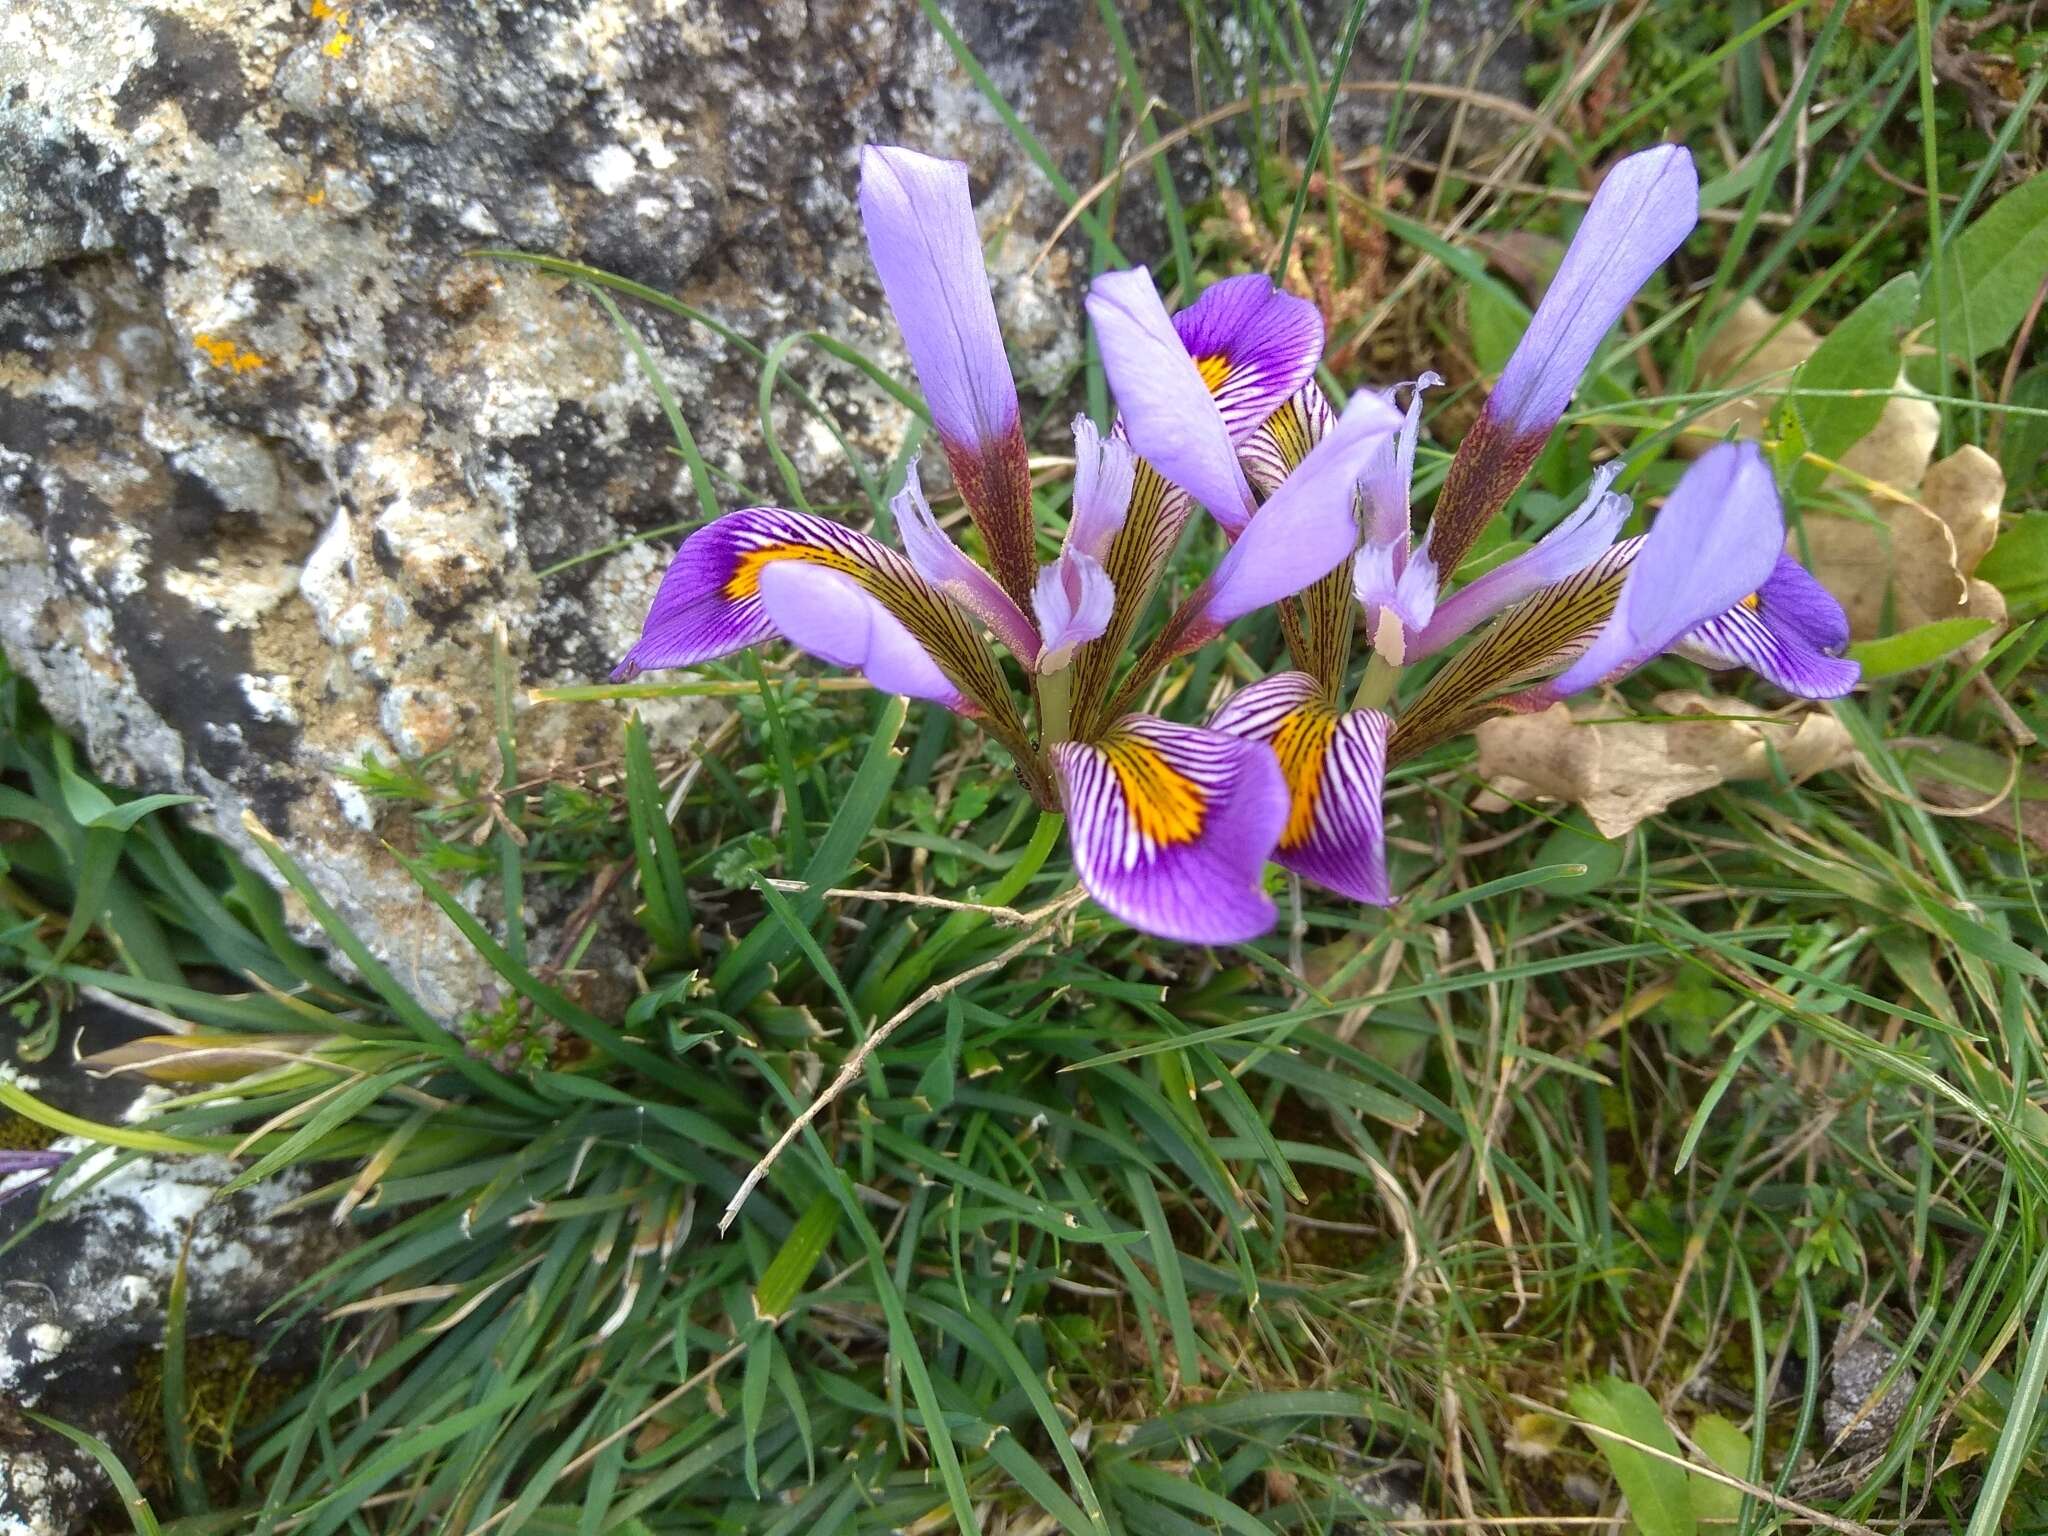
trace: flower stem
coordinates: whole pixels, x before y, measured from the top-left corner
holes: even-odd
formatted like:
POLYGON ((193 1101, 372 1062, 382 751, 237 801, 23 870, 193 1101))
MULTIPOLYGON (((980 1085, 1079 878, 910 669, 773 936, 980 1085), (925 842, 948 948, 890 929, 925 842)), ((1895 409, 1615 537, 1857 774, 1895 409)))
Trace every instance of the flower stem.
POLYGON ((1389 663, 1380 653, 1375 653, 1368 659, 1368 664, 1352 703, 1352 709, 1381 709, 1392 699, 1402 668, 1389 663))
POLYGON ((1072 672, 1070 668, 1063 668, 1036 678, 1039 713, 1041 750, 1071 737, 1072 672))
MULTIPOLYGON (((963 940, 989 920, 983 913, 970 911, 951 914, 928 942, 916 946, 884 979, 874 997, 871 1012, 877 1018, 889 1018, 902 1003, 963 940)), ((1010 867, 982 899, 989 907, 1007 907, 1037 874, 1058 842, 1065 821, 1062 813, 1044 810, 1039 817, 1031 837, 1010 867)))

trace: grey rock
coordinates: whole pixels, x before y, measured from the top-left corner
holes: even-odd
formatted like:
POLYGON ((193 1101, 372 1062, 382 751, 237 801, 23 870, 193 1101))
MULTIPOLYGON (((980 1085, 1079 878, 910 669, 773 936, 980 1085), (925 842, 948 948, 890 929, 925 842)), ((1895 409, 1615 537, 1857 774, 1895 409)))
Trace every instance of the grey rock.
MULTIPOLYGON (((647 545, 591 553, 696 515, 687 479, 635 360, 590 297, 554 276, 471 254, 494 245, 574 258, 668 291, 765 345, 798 330, 823 329, 902 370, 905 361, 867 266, 853 199, 862 141, 910 142, 968 159, 997 249, 998 304, 1026 379, 1061 379, 1081 355, 1073 290, 1086 254, 1077 237, 1038 266, 1029 259, 1062 207, 911 0, 426 0, 378 6, 257 0, 12 0, 0 36, 0 645, 113 782, 198 793, 210 825, 264 870, 245 816, 275 831, 326 897, 439 1015, 459 1017, 482 981, 477 961, 378 844, 408 831, 337 772, 363 757, 446 751, 470 769, 490 763, 491 641, 501 624, 525 685, 599 680, 635 634, 663 563, 647 545)), ((1072 181, 1092 181, 1121 75, 1096 8, 1046 0, 1003 6, 954 4, 965 37, 1072 181)), ((756 414, 756 364, 710 330, 641 311, 634 318, 733 501, 779 493, 756 414)), ((785 371, 824 404, 857 453, 880 459, 898 447, 908 416, 857 375, 799 347, 785 371)), ((1435 5, 1419 68, 1463 81, 1483 33, 1508 38, 1479 83, 1509 89, 1521 66, 1500 0, 1435 5)), ((1126 6, 1126 24, 1148 78, 1182 111, 1196 106, 1180 5, 1152 0, 1126 6)), ((588 761, 616 750, 616 708, 528 708, 519 725, 529 763, 588 761)), ((772 425, 816 496, 854 490, 834 443, 780 393, 772 425)), ((1375 6, 1353 73, 1398 74, 1412 10, 1375 6)), ((705 712, 673 702, 646 710, 660 745, 686 747, 705 712)), ((1159 255, 1136 183, 1117 226, 1132 255, 1159 255)), ((1369 135, 1364 98, 1339 118, 1342 135, 1369 135)), ((1346 7, 1310 7, 1328 37, 1346 7)), ((1240 38, 1229 71, 1259 67, 1240 38)))
MULTIPOLYGON (((313 1188, 313 1177, 298 1169, 223 1195, 237 1167, 224 1157, 135 1155, 60 1136, 52 1149, 75 1155, 69 1170, 0 1205, 0 1533, 59 1533, 70 1529, 106 1493, 107 1481, 90 1454, 20 1416, 28 1408, 86 1429, 120 1449, 133 1437, 138 1362, 163 1341, 166 1306, 188 1229, 186 1328, 190 1340, 230 1335, 270 1348, 279 1344, 282 1323, 265 1312, 343 1250, 345 1239, 317 1209, 286 1212, 282 1207, 313 1188)), ((163 1093, 132 1078, 96 1080, 58 1060, 19 1070, 0 1049, 0 1073, 60 1109, 103 1123, 133 1122, 163 1093)), ((85 1050, 97 1050, 137 1032, 120 1016, 89 1005, 72 1014, 63 1034, 63 1057, 87 1031, 85 1050)))
POLYGON ((1903 1419, 1918 1384, 1918 1376, 1910 1367, 1900 1368, 1889 1389, 1879 1391, 1898 1359, 1898 1351, 1884 1340, 1878 1320, 1853 1305, 1845 1310, 1834 1339, 1829 1395, 1822 1407, 1828 1448, 1850 1454, 1885 1446, 1903 1419))

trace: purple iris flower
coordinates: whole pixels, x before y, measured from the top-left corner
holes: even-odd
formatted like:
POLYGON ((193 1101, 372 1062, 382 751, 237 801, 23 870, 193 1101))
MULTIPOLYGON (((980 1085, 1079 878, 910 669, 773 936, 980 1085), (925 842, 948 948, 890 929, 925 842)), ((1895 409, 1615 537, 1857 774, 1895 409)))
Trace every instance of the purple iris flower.
POLYGON ((1101 907, 1141 930, 1180 942, 1233 943, 1266 933, 1277 916, 1263 884, 1269 860, 1359 902, 1388 903, 1382 803, 1386 766, 1486 717, 1601 683, 1670 650, 1715 666, 1747 665, 1791 691, 1830 697, 1854 685, 1841 609, 1783 550, 1783 512, 1757 450, 1724 444, 1691 466, 1644 537, 1615 542, 1632 503, 1611 489, 1619 464, 1599 470, 1582 503, 1534 546, 1460 588, 1445 589, 1482 526, 1505 502, 1561 415, 1600 342, 1637 289, 1693 227, 1698 187, 1687 152, 1669 145, 1623 160, 1607 177, 1479 422, 1458 449, 1427 532, 1415 537, 1410 496, 1428 372, 1404 388, 1358 392, 1338 413, 1313 380, 1324 338, 1316 308, 1256 275, 1225 279, 1171 314, 1145 269, 1103 274, 1085 300, 1119 413, 1109 432, 1075 421, 1073 499, 1057 557, 1040 565, 1021 415, 990 293, 963 166, 897 148, 862 152, 861 208, 870 247, 985 563, 954 540, 925 496, 914 460, 891 508, 899 549, 823 517, 764 505, 727 513, 685 539, 616 678, 706 662, 779 637, 874 684, 973 717, 1010 751, 1039 805, 1065 812, 1075 871, 1101 907), (1200 727, 1131 710, 1164 667, 1248 614, 1275 605, 1295 665, 1238 690, 1200 727), (1194 505, 1212 514, 1227 548, 1134 660, 1126 652, 1194 505), (1389 712, 1398 670, 1478 630, 1407 708, 1389 712), (1360 608, 1373 654, 1355 699, 1343 698, 1360 608), (1031 697, 1022 709, 990 638, 1009 654, 1031 697))
POLYGON ((68 1160, 69 1154, 61 1151, 45 1150, 0 1150, 0 1205, 37 1188, 68 1160), (29 1177, 17 1179, 13 1176, 24 1174, 29 1177))
POLYGON ((913 468, 891 506, 901 551, 828 519, 776 507, 748 507, 720 517, 687 538, 663 579, 640 638, 613 676, 699 664, 778 636, 883 688, 973 716, 1012 752, 1040 804, 1065 811, 1076 870, 1102 907, 1147 932, 1187 942, 1236 942, 1268 931, 1276 915, 1261 876, 1289 818, 1290 793, 1273 750, 1240 734, 1154 719, 1123 707, 1152 675, 1140 664, 1118 682, 1118 648, 1151 597, 1192 495, 1209 505, 1235 542, 1184 612, 1178 632, 1207 639, 1241 616, 1292 595, 1348 561, 1355 539, 1350 490, 1399 417, 1376 398, 1357 401, 1262 505, 1248 486, 1235 449, 1307 383, 1320 357, 1324 329, 1315 308, 1255 276, 1220 281, 1182 314, 1169 316, 1144 270, 1104 275, 1088 300, 1124 414, 1111 434, 1076 421, 1074 498, 1059 556, 1040 567, 1017 398, 996 320, 962 166, 901 149, 869 148, 862 156, 861 210, 874 260, 926 395, 936 434, 989 562, 981 565, 942 528, 913 468), (1038 707, 1028 726, 988 638, 1016 659, 1038 707), (1161 432, 1161 408, 1190 424, 1161 432))

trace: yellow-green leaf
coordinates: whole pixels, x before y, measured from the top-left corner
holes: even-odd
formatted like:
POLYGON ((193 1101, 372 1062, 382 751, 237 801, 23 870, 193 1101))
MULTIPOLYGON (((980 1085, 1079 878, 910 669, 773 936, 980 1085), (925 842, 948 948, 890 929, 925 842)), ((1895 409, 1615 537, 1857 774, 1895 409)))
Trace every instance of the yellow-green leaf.
POLYGON ((831 1195, 822 1193, 812 1200, 762 1275, 754 1291, 754 1306, 756 1317, 773 1321, 790 1309, 835 1234, 841 1214, 840 1206, 831 1195))

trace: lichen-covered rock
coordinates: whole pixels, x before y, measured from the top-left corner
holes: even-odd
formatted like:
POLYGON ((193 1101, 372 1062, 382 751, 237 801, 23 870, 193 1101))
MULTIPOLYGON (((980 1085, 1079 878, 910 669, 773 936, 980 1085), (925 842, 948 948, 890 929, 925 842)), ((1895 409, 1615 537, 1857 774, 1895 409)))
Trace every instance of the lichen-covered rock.
MULTIPOLYGON (((284 1210, 316 1182, 305 1171, 290 1171, 223 1195, 238 1168, 225 1157, 138 1155, 64 1135, 48 1145, 73 1159, 66 1169, 22 1192, 31 1175, 0 1176, 0 1251, 0 1536, 54 1536, 69 1529, 104 1495, 107 1481, 89 1453, 21 1416, 28 1408, 85 1429, 124 1451, 136 1436, 138 1377, 162 1342, 172 1282, 184 1254, 187 1339, 242 1338, 270 1348, 289 1320, 268 1312, 293 1289, 342 1252, 348 1239, 319 1209, 284 1210)), ((11 1030, 0 1030, 0 1075, 64 1112, 104 1124, 134 1123, 165 1093, 132 1077, 94 1078, 56 1058, 25 1073, 12 1065, 11 1030)), ((140 1032, 127 1017, 90 1003, 70 1014, 62 1031, 64 1052, 100 1050, 140 1032)))
MULTIPOLYGON (((577 259, 672 293, 763 345, 808 328, 843 336, 888 366, 904 361, 866 264, 853 201, 862 140, 907 141, 970 159, 990 222, 1018 231, 997 258, 999 305, 1026 378, 1056 379, 1080 357, 1069 253, 1028 261, 1061 203, 912 0, 417 0, 15 0, 0 15, 0 644, 112 780, 200 793, 214 828, 253 855, 245 813, 277 832, 320 889, 434 1009, 453 1018, 475 997, 477 964, 377 843, 406 829, 338 771, 370 753, 489 761, 492 638, 501 624, 527 685, 597 680, 631 641, 662 562, 634 537, 696 515, 655 399, 604 312, 572 284, 474 251, 506 246, 577 259)), ((994 7, 960 1, 962 35, 1074 182, 1091 181, 1122 76, 1096 8, 1052 0, 994 7)), ((642 312, 635 317, 729 498, 779 495, 756 417, 757 361, 712 329, 642 312)), ((800 346, 784 364, 866 456, 893 452, 909 418, 857 375, 800 346)), ((519 729, 531 765, 611 752, 619 711, 551 706, 528 710, 519 729)), ((1512 7, 1434 5, 1418 68, 1462 82, 1512 7)), ((1182 8, 1153 0, 1124 10, 1152 86, 1192 109, 1182 8)), ((771 414, 782 445, 819 495, 851 490, 836 444, 781 391, 771 414)), ((1354 72, 1396 76, 1409 49, 1400 8, 1375 8, 1354 72)), ((1511 36, 1476 83, 1511 90, 1522 61, 1511 36)), ((700 716, 675 703, 653 721, 672 746, 691 740, 700 716)), ((1141 256, 1145 188, 1135 184, 1119 230, 1141 256)), ((1260 67, 1249 39, 1229 35, 1229 68, 1260 67)), ((1345 6, 1310 7, 1331 38, 1345 6)))

